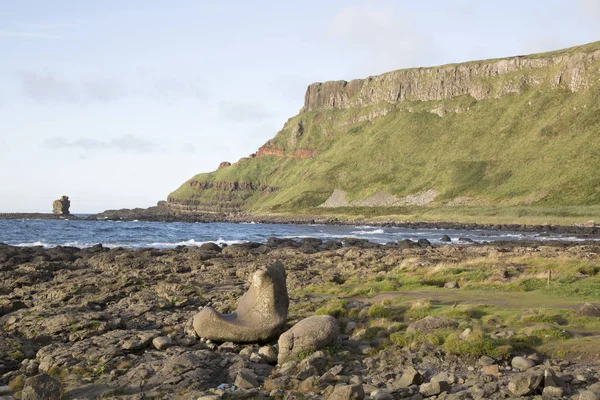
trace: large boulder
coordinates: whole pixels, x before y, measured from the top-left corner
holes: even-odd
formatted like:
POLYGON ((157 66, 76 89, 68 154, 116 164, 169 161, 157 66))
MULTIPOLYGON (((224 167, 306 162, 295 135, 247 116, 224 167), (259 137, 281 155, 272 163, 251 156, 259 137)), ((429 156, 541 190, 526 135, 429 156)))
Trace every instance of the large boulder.
POLYGON ((286 322, 289 300, 286 284, 286 276, 284 267, 279 261, 260 269, 252 277, 248 291, 241 297, 237 309, 231 314, 220 314, 211 307, 206 307, 193 317, 193 326, 197 334, 202 338, 220 342, 248 343, 269 341, 275 339, 281 332, 286 322))
POLYGON ((69 212, 70 202, 68 196, 61 196, 61 198, 53 202, 53 212, 54 214, 63 215, 68 215, 71 213, 69 212))
POLYGON ((582 316, 596 317, 600 317, 600 307, 588 302, 589 303, 584 303, 580 308, 578 312, 579 315, 582 316))
POLYGON ((55 379, 44 373, 42 374, 31 377, 26 380, 21 395, 21 400, 57 400, 61 399, 63 390, 61 383, 55 379))
POLYGON ((278 361, 280 365, 299 354, 305 352, 318 350, 328 345, 338 338, 339 332, 339 327, 336 319, 328 315, 323 316, 313 316, 302 320, 280 336, 278 343, 279 348, 278 361))

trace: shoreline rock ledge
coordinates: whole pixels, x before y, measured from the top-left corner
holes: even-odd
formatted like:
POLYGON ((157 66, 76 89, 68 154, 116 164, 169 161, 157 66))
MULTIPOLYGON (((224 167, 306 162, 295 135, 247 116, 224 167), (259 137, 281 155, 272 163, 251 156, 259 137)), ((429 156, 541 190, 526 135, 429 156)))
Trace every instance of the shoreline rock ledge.
POLYGON ((193 327, 199 337, 219 342, 250 343, 267 342, 277 338, 286 323, 289 304, 289 299, 286 284, 286 275, 284 265, 280 262, 276 262, 255 272, 251 280, 249 289, 240 299, 237 309, 231 314, 220 314, 211 307, 206 307, 193 317, 193 327))

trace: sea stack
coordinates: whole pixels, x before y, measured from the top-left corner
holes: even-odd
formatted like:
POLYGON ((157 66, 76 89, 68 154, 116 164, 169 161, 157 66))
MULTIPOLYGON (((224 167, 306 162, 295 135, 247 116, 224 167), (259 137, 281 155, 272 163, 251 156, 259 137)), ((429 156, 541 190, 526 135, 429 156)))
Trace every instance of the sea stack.
POLYGON ((59 215, 68 215, 71 213, 69 212, 70 202, 68 196, 67 196, 62 195, 60 199, 55 200, 52 205, 53 205, 53 213, 59 215))

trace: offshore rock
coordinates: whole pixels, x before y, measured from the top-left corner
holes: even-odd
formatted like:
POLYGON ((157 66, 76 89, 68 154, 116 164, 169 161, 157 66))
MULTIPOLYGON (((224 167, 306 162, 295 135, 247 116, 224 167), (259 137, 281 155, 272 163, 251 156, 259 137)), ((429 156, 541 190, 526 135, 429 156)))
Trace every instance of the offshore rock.
POLYGON ((315 351, 325 347, 337 339, 339 332, 339 327, 336 319, 331 316, 328 315, 324 316, 314 316, 303 319, 286 332, 281 335, 278 342, 279 349, 278 362, 280 365, 299 354, 308 351, 315 351))
POLYGON ((53 212, 54 214, 63 215, 68 215, 71 213, 69 212, 70 202, 68 196, 61 196, 61 198, 54 201, 53 204, 53 212))
POLYGON ((193 325, 196 333, 202 338, 220 342, 248 343, 270 341, 278 336, 286 322, 289 300, 286 284, 286 275, 284 267, 279 261, 260 269, 252 277, 248 291, 241 297, 237 309, 231 314, 220 314, 211 307, 207 307, 194 316, 193 325))

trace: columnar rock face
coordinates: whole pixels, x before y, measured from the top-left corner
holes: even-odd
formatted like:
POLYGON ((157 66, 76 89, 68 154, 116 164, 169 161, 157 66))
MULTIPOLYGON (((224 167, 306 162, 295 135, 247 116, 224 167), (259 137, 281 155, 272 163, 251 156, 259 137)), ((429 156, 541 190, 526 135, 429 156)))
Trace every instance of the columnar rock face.
POLYGON ((68 196, 61 196, 61 198, 53 202, 53 212, 54 214, 63 215, 68 215, 71 213, 69 212, 70 202, 68 196))
POLYGON ((290 118, 276 135, 251 155, 216 171, 194 176, 168 196, 168 207, 175 213, 218 213, 292 211, 321 206, 393 207, 398 206, 469 206, 589 205, 598 201, 594 171, 600 169, 600 159, 594 156, 600 149, 594 117, 600 108, 597 94, 600 87, 600 42, 552 52, 423 68, 404 69, 350 81, 333 81, 309 84, 300 114, 290 118), (547 171, 554 171, 553 179, 547 179, 547 171))
POLYGON ((286 284, 286 276, 284 266, 278 261, 266 267, 259 269, 252 277, 248 291, 241 297, 237 309, 231 314, 220 314, 211 307, 206 307, 194 317, 193 324, 196 333, 202 338, 223 342, 249 343, 270 341, 278 336, 286 322, 289 300, 286 284))

